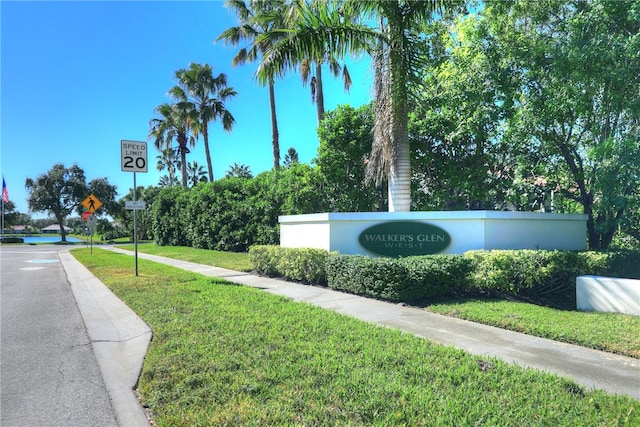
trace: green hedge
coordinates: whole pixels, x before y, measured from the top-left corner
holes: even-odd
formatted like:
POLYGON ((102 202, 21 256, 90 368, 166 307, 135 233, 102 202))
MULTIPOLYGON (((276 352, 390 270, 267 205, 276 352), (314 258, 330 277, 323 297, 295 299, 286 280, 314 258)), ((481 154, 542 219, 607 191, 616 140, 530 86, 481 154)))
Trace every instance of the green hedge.
POLYGON ((535 303, 566 309, 576 309, 576 277, 582 275, 598 275, 618 277, 640 278, 640 264, 638 260, 640 251, 606 252, 585 251, 581 252, 541 250, 494 250, 492 251, 469 251, 463 256, 473 261, 473 272, 469 281, 470 285, 466 292, 472 294, 507 295, 528 300, 535 303))
POLYGON ((327 276, 325 268, 329 254, 327 251, 321 249, 305 248, 298 249, 292 248, 285 248, 278 246, 256 245, 249 248, 249 258, 257 272, 269 276, 283 277, 290 280, 299 281, 310 284, 326 285, 327 276))
POLYGON ((595 252, 591 251, 580 252, 537 250, 514 250, 470 251, 462 255, 435 255, 401 258, 373 258, 356 255, 344 255, 316 249, 298 249, 275 246, 253 246, 249 252, 251 260, 258 272, 270 276, 277 276, 313 284, 325 284, 334 289, 395 302, 423 302, 448 296, 506 296, 563 309, 575 309, 575 278, 580 275, 599 275, 640 279, 640 251, 595 252))
POLYGON ((396 302, 418 302, 430 298, 453 294, 460 291, 466 287, 472 264, 464 257, 453 255, 437 255, 396 259, 386 258, 371 258, 363 256, 333 255, 327 259, 327 279, 329 287, 353 293, 396 302))
POLYGON ((152 205, 153 233, 157 245, 176 245, 235 252, 245 252, 253 245, 269 245, 277 243, 279 236, 278 216, 327 211, 327 201, 323 197, 321 181, 314 169, 305 164, 295 164, 288 168, 264 172, 252 179, 229 177, 209 183, 201 183, 192 188, 174 187, 161 188, 152 205))
POLYGON ((0 243, 24 243, 24 239, 19 237, 4 237, 0 239, 0 243))
POLYGON ((601 274, 608 276, 626 278, 640 279, 640 250, 619 250, 607 252, 607 268, 601 274))
POLYGON ((474 266, 467 292, 471 294, 506 295, 527 299, 534 302, 561 308, 575 308, 575 281, 577 276, 585 274, 601 274, 606 268, 606 254, 590 252, 549 251, 539 250, 496 250, 492 251, 468 251, 464 256, 472 261, 474 266))

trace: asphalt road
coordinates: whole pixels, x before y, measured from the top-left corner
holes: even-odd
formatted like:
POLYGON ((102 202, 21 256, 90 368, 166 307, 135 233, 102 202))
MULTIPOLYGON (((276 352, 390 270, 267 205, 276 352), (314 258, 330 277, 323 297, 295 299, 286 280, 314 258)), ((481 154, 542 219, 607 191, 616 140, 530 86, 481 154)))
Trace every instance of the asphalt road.
POLYGON ((84 323, 61 263, 58 252, 65 249, 58 246, 48 245, 44 246, 0 246, 0 423, 3 427, 24 426, 32 427, 117 426, 117 420, 84 323))

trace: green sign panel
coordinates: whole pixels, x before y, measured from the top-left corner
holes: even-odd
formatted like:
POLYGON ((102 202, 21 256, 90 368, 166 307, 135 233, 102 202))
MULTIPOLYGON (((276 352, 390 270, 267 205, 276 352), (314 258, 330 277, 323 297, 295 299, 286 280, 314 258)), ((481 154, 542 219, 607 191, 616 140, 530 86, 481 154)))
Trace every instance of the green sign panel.
POLYGON ((359 244, 369 251, 379 255, 393 257, 422 255, 439 253, 448 247, 451 241, 450 235, 443 229, 437 226, 421 222, 399 221, 391 221, 372 226, 364 230, 359 236, 359 244))

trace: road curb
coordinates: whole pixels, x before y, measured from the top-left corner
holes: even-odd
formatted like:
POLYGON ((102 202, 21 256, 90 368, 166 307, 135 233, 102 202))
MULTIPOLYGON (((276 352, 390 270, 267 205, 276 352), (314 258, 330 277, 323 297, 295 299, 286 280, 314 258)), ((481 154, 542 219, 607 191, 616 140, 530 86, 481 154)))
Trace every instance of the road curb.
POLYGON ((68 252, 61 252, 60 258, 89 335, 93 349, 120 425, 130 427, 146 427, 150 425, 143 409, 134 391, 137 385, 146 353, 152 337, 152 332, 148 325, 68 252))

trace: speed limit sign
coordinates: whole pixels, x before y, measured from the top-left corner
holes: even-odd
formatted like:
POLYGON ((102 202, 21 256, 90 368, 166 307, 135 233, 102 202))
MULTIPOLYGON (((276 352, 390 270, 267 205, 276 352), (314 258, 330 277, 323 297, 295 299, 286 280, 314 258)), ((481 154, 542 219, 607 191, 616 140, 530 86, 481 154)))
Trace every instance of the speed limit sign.
POLYGON ((142 172, 146 173, 148 170, 147 163, 147 143, 139 141, 121 140, 121 170, 125 172, 142 172))

